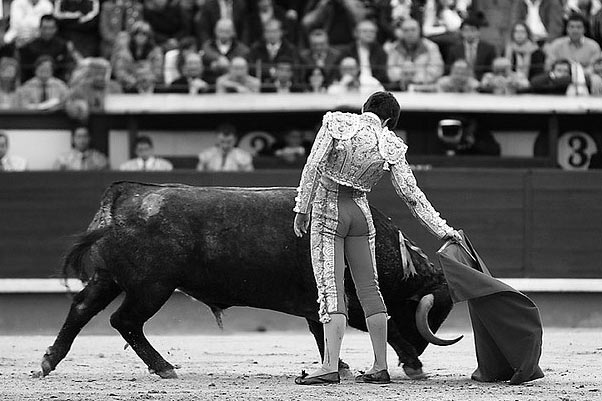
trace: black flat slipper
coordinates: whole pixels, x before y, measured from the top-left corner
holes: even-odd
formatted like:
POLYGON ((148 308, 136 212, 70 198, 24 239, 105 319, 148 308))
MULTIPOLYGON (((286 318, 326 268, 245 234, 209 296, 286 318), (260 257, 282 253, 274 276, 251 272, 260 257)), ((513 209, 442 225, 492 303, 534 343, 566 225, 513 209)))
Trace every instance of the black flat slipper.
POLYGON ((308 375, 303 369, 301 376, 295 378, 295 383, 299 385, 317 385, 336 384, 340 383, 340 377, 338 372, 334 372, 312 377, 308 377, 308 375))
POLYGON ((355 381, 360 383, 383 384, 387 384, 391 383, 390 376, 387 370, 383 370, 373 373, 365 373, 361 374, 355 378, 355 381))

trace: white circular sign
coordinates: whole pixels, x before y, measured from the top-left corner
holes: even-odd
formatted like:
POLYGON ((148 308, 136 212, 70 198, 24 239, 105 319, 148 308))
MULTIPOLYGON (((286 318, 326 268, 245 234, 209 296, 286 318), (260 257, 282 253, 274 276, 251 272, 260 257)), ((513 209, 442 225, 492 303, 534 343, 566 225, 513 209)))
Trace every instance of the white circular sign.
POLYGON ((570 131, 563 134, 558 140, 558 163, 564 170, 587 170, 590 162, 591 156, 597 152, 597 145, 593 138, 587 133, 579 131, 570 131))

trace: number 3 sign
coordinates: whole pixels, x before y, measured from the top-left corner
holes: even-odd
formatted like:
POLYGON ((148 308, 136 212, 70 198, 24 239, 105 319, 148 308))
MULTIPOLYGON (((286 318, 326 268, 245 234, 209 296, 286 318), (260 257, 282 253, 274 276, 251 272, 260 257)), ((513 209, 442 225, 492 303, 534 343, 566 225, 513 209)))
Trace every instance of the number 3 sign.
POLYGON ((558 140, 558 163, 564 170, 587 170, 590 162, 591 156, 597 152, 597 146, 593 138, 588 133, 577 131, 571 131, 563 134, 558 140))

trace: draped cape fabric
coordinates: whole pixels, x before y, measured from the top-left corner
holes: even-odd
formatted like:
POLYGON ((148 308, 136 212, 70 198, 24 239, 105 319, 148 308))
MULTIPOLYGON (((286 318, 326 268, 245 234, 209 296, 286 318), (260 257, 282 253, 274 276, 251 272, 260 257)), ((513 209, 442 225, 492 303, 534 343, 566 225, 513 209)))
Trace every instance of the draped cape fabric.
POLYGON ((478 366, 471 376, 473 380, 485 382, 507 381, 511 384, 518 384, 543 377, 543 373, 538 365, 541 353, 543 329, 538 308, 528 297, 506 284, 492 277, 484 262, 476 252, 466 235, 462 233, 464 240, 459 244, 448 241, 437 253, 437 259, 448 282, 451 297, 454 303, 467 301, 472 326, 474 331, 475 345, 478 366))

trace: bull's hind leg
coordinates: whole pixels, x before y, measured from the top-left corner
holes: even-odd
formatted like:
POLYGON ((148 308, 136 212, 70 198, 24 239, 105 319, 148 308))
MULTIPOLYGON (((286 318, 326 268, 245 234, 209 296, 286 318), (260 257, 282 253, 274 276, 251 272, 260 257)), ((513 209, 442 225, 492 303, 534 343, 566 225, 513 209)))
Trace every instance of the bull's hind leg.
POLYGON ((110 320, 111 324, 121 335, 148 367, 150 372, 158 374, 161 378, 177 378, 174 367, 169 363, 154 349, 145 336, 143 332, 143 325, 149 319, 159 310, 172 294, 175 288, 161 283, 139 283, 135 289, 127 289, 124 301, 117 311, 112 315, 110 320))
POLYGON ((97 314, 109 305, 117 296, 122 290, 105 271, 99 270, 94 275, 89 283, 74 298, 68 315, 53 345, 49 347, 44 355, 41 365, 41 371, 34 373, 34 377, 42 377, 47 375, 56 368, 58 364, 67 354, 75 338, 84 326, 97 314))

